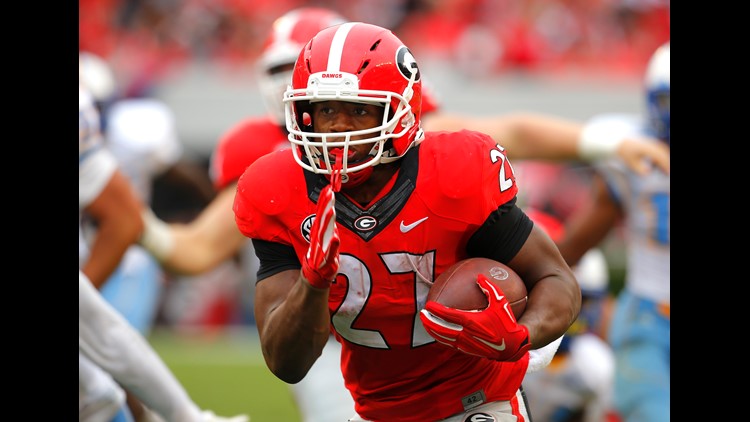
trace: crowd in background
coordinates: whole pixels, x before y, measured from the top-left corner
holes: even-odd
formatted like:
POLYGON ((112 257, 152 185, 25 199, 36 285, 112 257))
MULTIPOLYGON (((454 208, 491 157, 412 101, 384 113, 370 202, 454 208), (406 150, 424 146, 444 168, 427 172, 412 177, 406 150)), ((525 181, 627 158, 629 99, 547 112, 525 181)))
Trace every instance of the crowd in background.
POLYGON ((479 76, 510 71, 545 72, 587 71, 641 75, 648 58, 655 48, 669 39, 669 0, 337 0, 311 1, 289 0, 79 0, 79 48, 99 55, 112 63, 122 81, 125 96, 146 95, 165 76, 192 61, 203 60, 233 68, 242 69, 257 58, 273 20, 290 9, 306 5, 335 9, 351 20, 369 22, 392 29, 421 60, 452 60, 466 74, 479 76))

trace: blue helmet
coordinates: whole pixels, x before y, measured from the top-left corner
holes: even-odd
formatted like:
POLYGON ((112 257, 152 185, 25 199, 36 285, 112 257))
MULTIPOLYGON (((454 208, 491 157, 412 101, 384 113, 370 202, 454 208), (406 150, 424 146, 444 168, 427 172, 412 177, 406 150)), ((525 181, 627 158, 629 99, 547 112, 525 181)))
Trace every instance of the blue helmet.
POLYGON ((670 44, 667 42, 658 48, 653 54, 650 60, 646 71, 645 82, 647 101, 647 108, 650 127, 654 135, 669 145, 670 141, 670 44))

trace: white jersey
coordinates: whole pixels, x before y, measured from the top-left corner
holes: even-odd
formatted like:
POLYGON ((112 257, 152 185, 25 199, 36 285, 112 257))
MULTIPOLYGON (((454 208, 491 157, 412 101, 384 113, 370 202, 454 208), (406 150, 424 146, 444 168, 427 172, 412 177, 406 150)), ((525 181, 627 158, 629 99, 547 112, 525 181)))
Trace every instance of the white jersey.
MULTIPOLYGON (((626 288, 638 296, 662 303, 670 304, 670 176, 655 169, 645 176, 638 175, 626 169, 622 161, 610 160, 597 167, 605 178, 611 195, 620 205, 626 215, 625 230, 627 249, 627 259, 626 288)), ((608 130, 626 135, 653 136, 648 132, 645 120, 639 116, 618 114, 607 114, 595 118, 588 124, 607 125, 608 130)))
POLYGON ((175 119, 169 107, 158 99, 125 99, 116 101, 107 112, 106 145, 116 157, 121 170, 128 178, 142 201, 150 204, 152 183, 153 179, 175 164, 180 158, 183 152, 183 148, 177 137, 175 119))
MULTIPOLYGON (((80 165, 79 195, 82 209, 88 202, 84 203, 84 195, 89 202, 99 194, 117 167, 129 180, 139 198, 148 205, 151 201, 152 181, 157 176, 176 163, 183 153, 183 148, 177 137, 174 117, 170 109, 161 101, 154 99, 124 99, 114 103, 107 112, 107 127, 105 136, 100 133, 98 115, 92 100, 83 99, 81 109, 81 134, 80 157, 86 158, 87 165, 80 165), (96 152, 97 159, 89 160, 89 150, 96 152), (95 171, 107 173, 106 175, 90 174, 95 171), (84 126, 92 129, 83 130, 84 126)), ((88 256, 87 238, 92 228, 85 226, 79 229, 79 263, 84 263, 88 256)), ((132 245, 121 261, 127 263, 133 260, 142 260, 147 253, 138 246, 132 245)), ((84 91, 85 97, 91 97, 84 91)))
POLYGON ((79 84, 79 209, 86 207, 98 196, 113 174, 116 167, 116 161, 112 155, 104 149, 100 130, 98 113, 94 106, 93 99, 89 93, 79 84))
POLYGON ((104 147, 100 129, 99 116, 94 104, 92 96, 79 83, 79 266, 83 263, 88 255, 88 248, 85 242, 81 226, 82 210, 90 204, 99 195, 111 178, 117 167, 116 158, 104 147))

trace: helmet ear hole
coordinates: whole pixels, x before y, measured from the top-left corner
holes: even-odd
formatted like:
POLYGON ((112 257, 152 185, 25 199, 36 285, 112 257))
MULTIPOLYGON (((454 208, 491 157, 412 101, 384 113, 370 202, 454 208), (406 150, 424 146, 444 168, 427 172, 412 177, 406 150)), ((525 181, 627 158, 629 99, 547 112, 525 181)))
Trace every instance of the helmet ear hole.
POLYGON ((308 101, 299 101, 292 104, 293 112, 297 124, 302 131, 309 132, 313 132, 312 123, 312 104, 308 101))

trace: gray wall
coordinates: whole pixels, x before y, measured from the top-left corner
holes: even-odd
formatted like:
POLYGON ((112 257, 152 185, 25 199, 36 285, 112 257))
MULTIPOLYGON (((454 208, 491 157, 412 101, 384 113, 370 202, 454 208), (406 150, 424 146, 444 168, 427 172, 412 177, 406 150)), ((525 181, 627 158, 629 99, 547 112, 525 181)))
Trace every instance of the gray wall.
MULTIPOLYGON (((505 74, 495 77, 470 77, 445 64, 423 63, 423 73, 436 92, 445 111, 488 115, 522 110, 544 112, 582 121, 600 112, 640 112, 642 108, 642 94, 639 78, 607 78, 573 74, 538 77, 525 74, 505 74)), ((214 66, 196 63, 174 75, 159 86, 156 96, 168 103, 175 112, 179 134, 189 156, 207 157, 223 132, 245 117, 259 115, 265 112, 250 68, 231 71, 214 66)))

